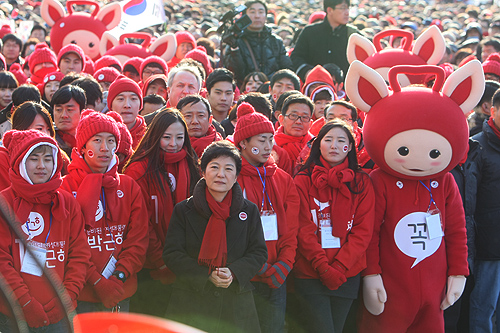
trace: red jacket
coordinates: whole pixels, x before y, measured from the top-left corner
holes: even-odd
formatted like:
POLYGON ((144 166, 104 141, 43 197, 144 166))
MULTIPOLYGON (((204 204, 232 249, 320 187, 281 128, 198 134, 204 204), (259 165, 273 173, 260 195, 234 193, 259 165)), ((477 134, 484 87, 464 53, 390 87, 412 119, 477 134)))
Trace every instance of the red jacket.
POLYGON ((372 236, 373 227, 375 198, 372 184, 368 176, 363 173, 356 173, 356 177, 364 184, 363 192, 353 196, 351 209, 355 212, 352 227, 345 237, 340 239, 340 248, 333 248, 323 249, 321 242, 321 229, 315 221, 319 221, 321 214, 329 213, 332 202, 326 203, 321 203, 313 196, 318 190, 311 181, 311 177, 305 171, 299 173, 294 179, 300 198, 299 228, 298 239, 298 252, 294 271, 295 277, 307 279, 319 279, 318 269, 323 263, 332 264, 335 259, 347 268, 346 277, 353 277, 366 267, 366 251, 372 236))
MULTIPOLYGON (((297 245, 297 235, 299 224, 299 197, 296 188, 290 175, 277 166, 272 177, 266 176, 266 192, 270 199, 277 217, 278 227, 278 240, 270 241, 266 241, 268 256, 267 264, 271 266, 280 261, 286 264, 289 268, 288 272, 283 272, 286 276, 294 265, 297 245)), ((261 210, 263 195, 263 185, 258 174, 253 172, 254 168, 243 157, 243 162, 244 168, 238 177, 238 182, 242 189, 244 198, 254 202, 261 210), (251 174, 245 171, 246 166, 250 167, 251 174)), ((252 281, 266 282, 265 279, 257 275, 252 281)), ((266 196, 264 210, 271 210, 266 196)), ((263 167, 259 168, 262 177, 264 178, 263 167)))
MULTIPOLYGON (((46 247, 47 253, 46 268, 60 278, 72 300, 76 300, 84 285, 87 271, 89 266, 90 252, 85 239, 84 224, 80 207, 77 201, 69 193, 59 190, 64 202, 64 206, 68 213, 68 217, 64 221, 54 216, 50 227, 50 205, 40 204, 34 204, 31 218, 38 218, 37 222, 42 224, 42 232, 31 239, 35 246, 46 247)), ((21 258, 24 258, 25 252, 24 247, 10 229, 6 221, 0 218, 0 270, 12 290, 18 302, 21 306, 25 304, 33 297, 44 306, 56 295, 44 276, 38 276, 21 272, 21 258)), ((12 208, 16 196, 14 190, 10 187, 1 193, 12 208)), ((11 313, 1 301, 0 311, 5 314, 11 313)))
MULTIPOLYGON (((96 281, 94 272, 101 273, 112 253, 117 260, 115 269, 124 272, 127 278, 124 287, 125 292, 123 299, 133 296, 137 288, 137 278, 136 273, 142 269, 145 259, 148 242, 147 235, 147 211, 139 185, 129 176, 119 174, 119 184, 116 191, 112 189, 105 189, 105 198, 113 195, 118 197, 118 206, 109 206, 106 202, 106 219, 102 218, 86 230, 88 243, 91 251, 91 266, 87 275, 87 282, 78 300, 92 302, 100 302, 92 287, 96 281), (108 226, 112 231, 113 239, 108 232, 108 226)), ((80 184, 73 178, 71 171, 63 180, 61 188, 71 193, 76 197, 77 192, 80 184)))

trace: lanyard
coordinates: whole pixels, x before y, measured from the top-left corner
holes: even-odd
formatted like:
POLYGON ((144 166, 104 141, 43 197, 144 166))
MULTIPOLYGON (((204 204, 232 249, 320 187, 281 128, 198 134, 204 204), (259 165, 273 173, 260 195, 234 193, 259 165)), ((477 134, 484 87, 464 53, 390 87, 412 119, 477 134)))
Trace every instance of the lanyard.
MULTIPOLYGON (((45 243, 46 245, 51 231, 51 227, 53 218, 52 213, 53 202, 51 202, 51 204, 49 214, 50 218, 49 219, 49 229, 48 233, 46 237, 45 243)), ((28 232, 29 239, 31 239, 31 233, 29 227, 28 221, 26 221, 26 225, 28 232)))
POLYGON ((430 210, 431 206, 431 204, 435 204, 433 205, 437 208, 436 202, 434 200, 432 194, 431 189, 425 185, 422 181, 419 180, 420 184, 422 184, 428 191, 430 195, 430 200, 428 208, 428 212, 430 210))
POLYGON ((101 196, 101 200, 103 208, 103 214, 104 220, 109 231, 113 244, 115 244, 114 238, 112 232, 112 231, 107 222, 106 215, 106 206, 105 199, 104 188, 102 188, 101 196))
POLYGON ((263 197, 260 211, 262 212, 263 210, 265 199, 266 196, 268 200, 271 209, 274 213, 274 209, 271 201, 266 191, 266 169, 264 166, 264 177, 263 179, 258 168, 254 166, 255 167, 260 178, 261 182, 263 186, 263 197))

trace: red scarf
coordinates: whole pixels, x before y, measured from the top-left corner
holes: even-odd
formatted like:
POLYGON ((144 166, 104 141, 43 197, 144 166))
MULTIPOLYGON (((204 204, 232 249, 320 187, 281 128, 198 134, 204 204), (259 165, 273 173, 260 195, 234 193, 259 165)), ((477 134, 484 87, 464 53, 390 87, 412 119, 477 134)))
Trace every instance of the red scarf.
MULTIPOLYGON (((81 155, 77 153, 75 149, 72 150, 72 161, 68 167, 68 171, 70 175, 79 185, 76 198, 81 206, 86 225, 87 226, 93 227, 95 223, 95 217, 98 204, 103 189, 110 190, 116 189, 119 184, 119 177, 117 171, 118 163, 116 155, 112 156, 116 163, 110 170, 104 173, 93 173, 81 155)), ((117 197, 116 193, 108 193, 111 195, 106 195, 105 199, 107 207, 117 207, 117 197)), ((113 221, 111 210, 109 210, 109 219, 113 221)))
POLYGON ((493 120, 493 117, 490 117, 487 122, 487 124, 491 127, 493 131, 500 140, 500 131, 495 124, 493 120))
POLYGON ((278 228, 279 236, 286 234, 287 230, 286 215, 282 195, 279 191, 274 175, 278 167, 271 156, 263 166, 257 168, 249 163, 245 158, 242 158, 242 167, 238 181, 243 191, 246 198, 257 205, 260 212, 262 205, 262 200, 264 195, 263 190, 263 185, 261 179, 265 177, 266 195, 263 210, 272 210, 267 197, 268 196, 271 201, 273 209, 278 219, 278 228))
POLYGON ((216 268, 225 267, 227 259, 226 219, 228 219, 230 215, 230 210, 232 199, 232 188, 227 194, 222 202, 217 202, 210 193, 207 186, 205 190, 206 199, 209 207, 212 213, 206 227, 198 258, 198 263, 209 267, 209 274, 216 268))
POLYGON ((76 137, 68 133, 58 130, 57 133, 61 138, 71 149, 75 147, 76 147, 76 137))
POLYGON ((134 125, 129 131, 132 137, 132 146, 135 151, 139 144, 146 131, 147 127, 145 120, 142 116, 138 115, 136 119, 136 121, 134 125))
MULTIPOLYGON (((15 196, 13 207, 14 212, 21 223, 24 223, 27 219, 35 204, 40 204, 47 205, 53 202, 52 213, 55 218, 59 220, 64 221, 68 218, 69 214, 64 197, 58 190, 62 183, 62 180, 60 174, 61 167, 59 167, 55 174, 48 182, 40 184, 30 184, 20 175, 11 168, 9 170, 9 174, 11 181, 11 186, 15 196)), ((63 162, 59 159, 58 163, 63 162)))
POLYGON ((306 146, 307 142, 314 137, 308 132, 303 136, 299 137, 291 136, 284 133, 283 126, 280 126, 277 131, 274 137, 275 141, 277 145, 283 148, 288 152, 294 166, 297 159, 302 149, 306 146))
MULTIPOLYGON (((170 202, 172 202, 172 208, 177 203, 189 197, 190 177, 190 173, 186 158, 187 153, 185 148, 176 153, 167 153, 162 150, 159 152, 163 155, 164 165, 167 175, 167 180, 170 181, 169 174, 171 174, 175 177, 176 185, 174 190, 173 195, 169 188, 165 189, 168 194, 166 195, 172 196, 170 202)), ((169 214, 173 213, 171 209, 169 214)))
POLYGON ((332 235, 341 238, 345 238, 348 230, 347 226, 352 217, 353 195, 346 184, 354 180, 354 171, 348 168, 348 162, 347 158, 339 165, 332 167, 320 156, 321 163, 326 166, 315 165, 312 172, 311 179, 313 184, 318 190, 318 199, 322 202, 330 202, 330 215, 332 223, 332 235))
POLYGON ((206 147, 212 143, 212 142, 217 141, 223 140, 222 136, 216 130, 213 124, 208 128, 208 130, 205 136, 198 138, 194 137, 190 137, 192 147, 193 147, 198 157, 201 157, 206 147))

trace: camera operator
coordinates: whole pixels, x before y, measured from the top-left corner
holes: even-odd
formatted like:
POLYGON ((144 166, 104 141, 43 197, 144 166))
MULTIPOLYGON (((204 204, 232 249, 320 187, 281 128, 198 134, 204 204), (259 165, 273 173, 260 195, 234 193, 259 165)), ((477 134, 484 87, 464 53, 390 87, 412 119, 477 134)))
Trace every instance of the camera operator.
POLYGON ((273 34, 270 27, 266 26, 267 8, 265 2, 258 0, 252 0, 245 3, 247 8, 243 13, 248 15, 252 23, 244 30, 242 34, 226 42, 228 45, 225 50, 225 55, 224 66, 233 72, 239 86, 247 74, 256 71, 265 73, 270 78, 277 70, 285 68, 292 69, 292 63, 286 52, 283 42, 277 35, 273 34))

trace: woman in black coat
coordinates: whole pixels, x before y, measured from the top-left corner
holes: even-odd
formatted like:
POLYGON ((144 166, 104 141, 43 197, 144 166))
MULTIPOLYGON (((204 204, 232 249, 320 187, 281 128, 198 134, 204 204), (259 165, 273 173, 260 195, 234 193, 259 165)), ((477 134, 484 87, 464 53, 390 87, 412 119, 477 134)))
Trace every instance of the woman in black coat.
POLYGON ((167 318, 175 320, 211 332, 260 332, 259 324, 252 293, 253 286, 250 281, 267 261, 267 252, 257 205, 243 198, 242 191, 236 180, 241 168, 241 158, 236 148, 227 141, 219 141, 211 144, 205 151, 201 159, 201 166, 203 177, 196 185, 192 197, 176 205, 168 229, 163 256, 166 265, 177 276, 167 310, 167 318))

